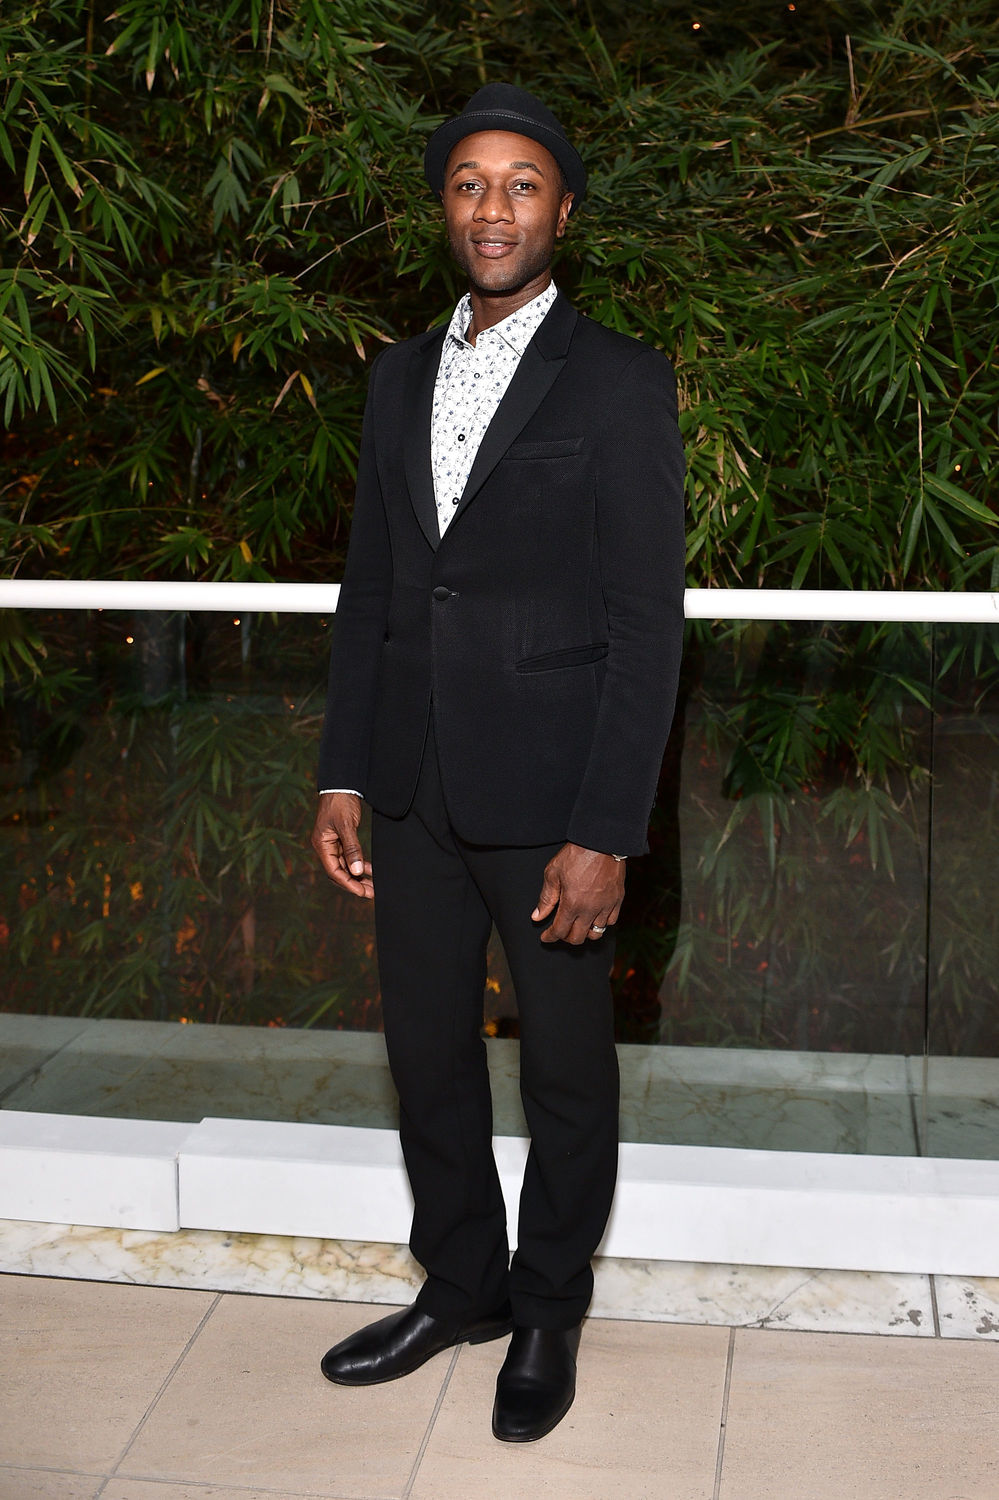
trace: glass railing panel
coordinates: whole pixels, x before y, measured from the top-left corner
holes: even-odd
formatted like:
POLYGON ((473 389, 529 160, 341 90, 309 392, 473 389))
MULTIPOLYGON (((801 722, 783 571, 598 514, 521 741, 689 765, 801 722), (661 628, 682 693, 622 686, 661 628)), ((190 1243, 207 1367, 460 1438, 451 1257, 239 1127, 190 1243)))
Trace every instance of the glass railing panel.
MULTIPOLYGON (((392 1126, 396 1105, 385 1068, 371 906, 338 891, 323 874, 308 844, 315 799, 314 776, 333 616, 94 611, 1 612, 18 677, 7 679, 0 751, 0 1106, 54 1112, 197 1120, 209 1114, 392 1126)), ((487 998, 488 1024, 512 1006, 501 954, 494 945, 487 998)))
POLYGON ((27 621, 46 650, 42 678, 8 695, 3 732, 3 990, 7 1009, 35 1009, 47 1014, 278 1026, 327 1025, 377 1029, 379 1020, 370 913, 332 888, 307 853, 316 743, 330 622, 315 616, 241 617, 81 612, 27 621))
POLYGON ((932 847, 928 934, 928 1052, 920 1122, 925 1150, 928 1155, 973 1158, 999 1158, 999 627, 982 625, 939 626, 934 631, 935 692, 932 743, 932 847))
POLYGON ((662 1046, 644 1066, 656 1075, 626 1128, 630 1137, 782 1149, 908 1154, 916 1150, 910 1057, 922 1055, 924 1026, 930 635, 925 626, 751 621, 690 624, 678 717, 652 826, 652 854, 633 868, 616 973, 623 1034, 662 1046))
MULTIPOLYGON (((788 1150, 991 1156, 995 1149, 996 916, 989 885, 995 865, 995 684, 990 627, 691 621, 678 711, 645 859, 632 861, 613 977, 623 1080, 624 1139, 788 1150)), ((217 1114, 391 1127, 396 1113, 381 1040, 371 909, 331 887, 308 849, 316 748, 332 616, 18 611, 6 628, 45 647, 41 673, 8 692, 0 745, 0 1106, 189 1120, 217 1114)), ((516 1084, 516 1007, 501 951, 493 944, 485 1006, 499 1133, 523 1131, 516 1084)))

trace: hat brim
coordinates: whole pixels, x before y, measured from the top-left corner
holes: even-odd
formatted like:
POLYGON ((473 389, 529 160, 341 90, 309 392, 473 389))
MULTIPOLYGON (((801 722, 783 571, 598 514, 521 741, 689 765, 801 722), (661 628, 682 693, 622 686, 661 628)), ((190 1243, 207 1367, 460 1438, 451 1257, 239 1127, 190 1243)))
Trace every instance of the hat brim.
POLYGON ((578 208, 585 197, 587 184, 586 170, 577 152, 562 135, 530 117, 511 110, 491 109, 466 112, 443 123, 429 139, 424 156, 425 177, 432 191, 439 195, 443 190, 446 165, 451 151, 465 137, 482 131, 502 130, 528 137, 547 149, 561 168, 568 190, 574 196, 570 214, 578 208))

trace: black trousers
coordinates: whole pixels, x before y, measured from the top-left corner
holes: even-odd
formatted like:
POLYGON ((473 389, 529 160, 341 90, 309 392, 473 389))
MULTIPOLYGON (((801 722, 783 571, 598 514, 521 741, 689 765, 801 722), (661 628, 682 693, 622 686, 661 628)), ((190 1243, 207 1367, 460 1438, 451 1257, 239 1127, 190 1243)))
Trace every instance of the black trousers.
POLYGON ((583 1318, 593 1290, 590 1260, 606 1225, 617 1175, 618 1081, 609 980, 611 936, 581 946, 542 944, 532 916, 545 866, 560 845, 515 848, 468 845, 451 829, 431 733, 412 809, 402 820, 374 814, 372 832, 376 930, 385 1032, 390 1066, 400 1100, 400 1135, 415 1204, 410 1248, 428 1275, 417 1301, 426 1313, 447 1319, 490 1310, 509 1294, 516 1322, 529 1326, 567 1329, 583 1318), (521 1091, 531 1142, 521 1195, 516 1253, 510 1266, 505 1211, 492 1150, 492 1109, 482 1024, 487 944, 494 921, 502 941, 519 1003, 521 1091))

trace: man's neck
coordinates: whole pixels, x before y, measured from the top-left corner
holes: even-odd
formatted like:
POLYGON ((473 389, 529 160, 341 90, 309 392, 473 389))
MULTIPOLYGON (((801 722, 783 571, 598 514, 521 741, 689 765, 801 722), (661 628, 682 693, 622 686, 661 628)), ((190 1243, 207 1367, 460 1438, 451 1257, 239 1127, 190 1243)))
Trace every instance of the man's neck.
POLYGON ((476 335, 498 324, 539 296, 550 284, 552 279, 550 267, 524 286, 513 291, 493 294, 484 292, 474 287, 468 288, 472 315, 465 336, 469 343, 475 345, 476 335))

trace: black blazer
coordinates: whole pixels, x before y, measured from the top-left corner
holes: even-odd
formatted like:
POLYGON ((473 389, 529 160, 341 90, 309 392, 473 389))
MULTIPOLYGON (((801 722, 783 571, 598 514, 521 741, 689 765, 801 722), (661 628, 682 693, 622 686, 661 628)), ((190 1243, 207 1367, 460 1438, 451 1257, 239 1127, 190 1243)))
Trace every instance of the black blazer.
POLYGON ((466 489, 443 539, 439 533, 429 453, 432 398, 445 328, 386 349, 372 368, 362 436, 355 514, 335 627, 318 786, 356 788, 384 815, 403 816, 414 794, 431 706, 446 801, 455 831, 473 843, 521 845, 566 841, 615 854, 641 853, 675 700, 683 624, 684 551, 681 450, 673 373, 664 355, 578 315, 560 294, 527 349, 477 453, 466 489))

